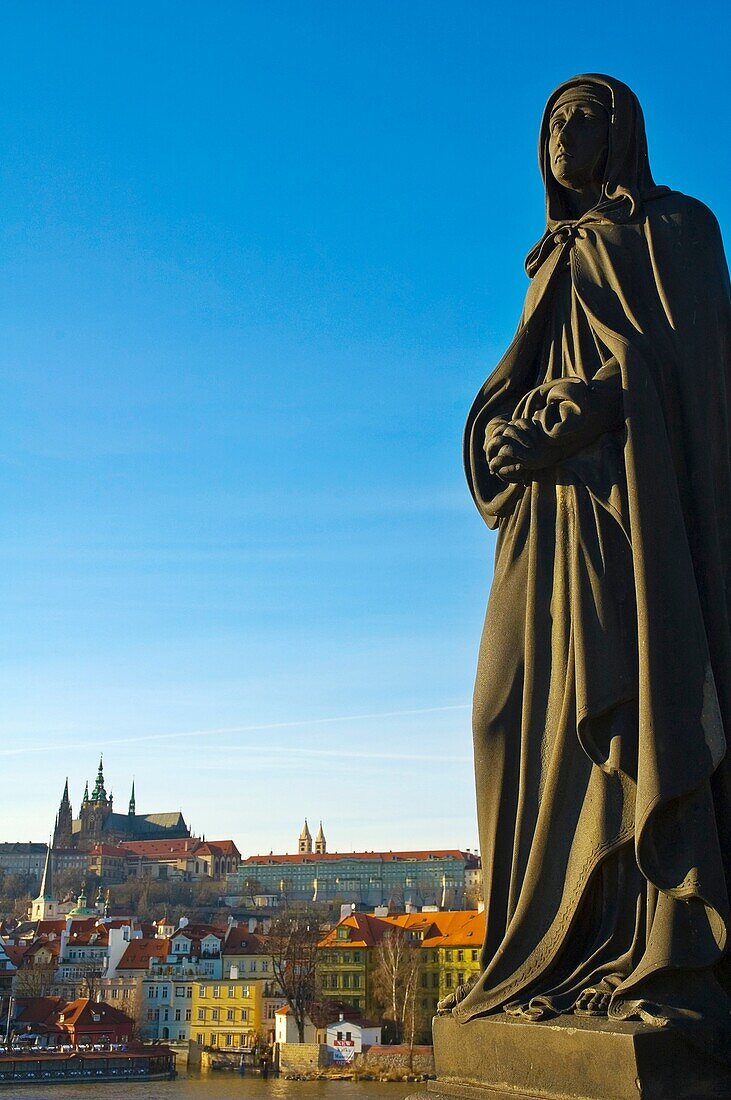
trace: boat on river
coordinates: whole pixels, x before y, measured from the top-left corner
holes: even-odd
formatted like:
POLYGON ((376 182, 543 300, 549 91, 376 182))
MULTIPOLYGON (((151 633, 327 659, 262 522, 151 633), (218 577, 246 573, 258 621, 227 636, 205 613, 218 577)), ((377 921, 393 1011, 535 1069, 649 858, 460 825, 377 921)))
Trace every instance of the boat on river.
POLYGON ((160 1045, 148 1046, 141 1044, 127 1044, 124 1048, 55 1050, 48 1048, 36 1050, 19 1050, 0 1053, 0 1090, 8 1086, 94 1082, 145 1081, 171 1079, 176 1076, 174 1052, 168 1047, 160 1045))

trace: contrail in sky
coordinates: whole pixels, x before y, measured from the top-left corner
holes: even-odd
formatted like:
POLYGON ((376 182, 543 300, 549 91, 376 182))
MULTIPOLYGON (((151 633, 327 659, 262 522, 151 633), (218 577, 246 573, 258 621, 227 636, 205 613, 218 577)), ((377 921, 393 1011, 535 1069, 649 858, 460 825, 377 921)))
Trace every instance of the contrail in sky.
MULTIPOLYGON (((304 719, 272 723, 259 723, 249 725, 142 735, 133 737, 105 738, 68 743, 64 745, 64 749, 86 748, 93 747, 103 749, 111 745, 122 745, 188 738, 300 728, 309 726, 374 720, 468 710, 470 704, 458 704, 434 707, 383 712, 304 719)), ((59 746, 57 741, 52 745, 25 745, 14 748, 5 748, 0 750, 0 757, 15 756, 56 750, 59 746)))

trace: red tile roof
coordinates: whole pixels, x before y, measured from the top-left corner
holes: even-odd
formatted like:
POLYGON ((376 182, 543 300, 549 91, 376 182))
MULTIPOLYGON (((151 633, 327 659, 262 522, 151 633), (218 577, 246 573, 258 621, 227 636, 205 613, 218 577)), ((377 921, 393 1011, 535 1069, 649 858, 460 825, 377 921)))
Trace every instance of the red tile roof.
POLYGON ((106 843, 102 843, 92 846, 89 855, 100 855, 110 857, 124 858, 126 854, 125 845, 114 845, 106 843))
POLYGON ((222 951, 223 955, 235 955, 268 954, 267 942, 258 934, 249 932, 245 926, 230 926, 222 951))
POLYGON ((119 970, 145 970, 149 968, 149 963, 151 959, 165 960, 170 952, 169 940, 162 939, 139 938, 131 940, 117 968, 119 970))
POLYGON ((192 940, 201 939, 211 935, 216 937, 219 941, 223 941, 225 934, 225 930, 208 924, 191 924, 193 923, 177 928, 170 938, 171 940, 181 935, 192 940))
POLYGON ((65 1004, 62 1011, 64 1026, 77 1029, 82 1025, 89 1026, 99 1024, 108 1026, 117 1025, 132 1024, 132 1020, 123 1011, 103 1002, 95 1002, 87 998, 81 998, 65 1004), (98 1016, 99 1020, 94 1020, 93 1016, 98 1016))
POLYGON ((190 857, 200 845, 200 841, 196 838, 187 838, 150 840, 146 841, 127 841, 117 849, 121 850, 130 855, 153 859, 169 859, 190 857))
POLYGON ((23 1024, 30 1024, 52 1026, 59 1011, 66 1002, 64 998, 48 996, 44 997, 23 997, 17 998, 16 1019, 23 1024))
POLYGON ((206 850, 212 854, 220 856, 230 857, 234 857, 240 860, 241 855, 235 843, 231 840, 225 840, 221 841, 206 841, 202 843, 200 850, 205 852, 206 850))
POLYGON ((41 952, 46 952, 54 959, 58 957, 60 953, 61 940, 58 938, 51 940, 44 937, 37 938, 25 948, 23 958, 23 965, 29 966, 34 964, 35 956, 41 952))
POLYGON ((327 853, 323 854, 307 853, 256 855, 248 857, 242 861, 244 865, 259 865, 287 863, 313 863, 317 861, 358 860, 380 860, 387 863, 392 862, 452 858, 464 861, 469 864, 476 863, 478 858, 472 853, 455 850, 431 850, 427 851, 327 853))
POLYGON ((35 936, 54 934, 59 935, 66 929, 66 918, 51 920, 41 920, 36 923, 35 928, 35 936))
POLYGON ((15 945, 5 944, 4 947, 5 953, 15 967, 19 967, 27 950, 27 945, 15 945))

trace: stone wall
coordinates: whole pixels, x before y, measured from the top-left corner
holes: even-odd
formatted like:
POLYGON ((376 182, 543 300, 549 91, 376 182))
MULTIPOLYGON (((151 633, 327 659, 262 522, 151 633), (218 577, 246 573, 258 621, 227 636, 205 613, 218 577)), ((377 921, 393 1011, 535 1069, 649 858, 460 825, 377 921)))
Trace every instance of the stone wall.
POLYGON ((327 1047, 323 1044, 304 1044, 286 1043, 278 1045, 279 1069, 281 1073, 308 1073, 330 1065, 330 1061, 327 1047))
POLYGON ((352 1065, 353 1069, 368 1073, 411 1072, 430 1076, 435 1074, 433 1051, 432 1046, 415 1046, 411 1049, 406 1045, 392 1046, 374 1045, 364 1052, 355 1056, 352 1065))

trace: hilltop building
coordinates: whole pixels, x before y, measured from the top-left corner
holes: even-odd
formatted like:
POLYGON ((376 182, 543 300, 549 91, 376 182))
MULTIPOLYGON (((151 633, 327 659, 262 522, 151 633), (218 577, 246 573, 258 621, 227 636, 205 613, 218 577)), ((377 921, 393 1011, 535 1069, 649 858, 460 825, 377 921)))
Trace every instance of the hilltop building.
POLYGON ((0 871, 7 875, 29 876, 40 882, 46 860, 47 848, 46 843, 26 842, 2 842, 0 846, 0 871))
POLYGON ((398 909, 429 907, 459 909, 464 907, 468 882, 472 889, 481 869, 477 853, 452 850, 397 852, 328 852, 322 821, 314 843, 306 819, 293 854, 256 855, 241 861, 237 871, 228 875, 229 894, 253 898, 255 904, 276 904, 284 901, 312 901, 355 905, 361 908, 388 906, 398 909))
POLYGON ((53 840, 53 848, 89 850, 99 843, 116 844, 132 841, 185 838, 190 836, 190 831, 180 811, 168 813, 138 814, 136 810, 135 786, 133 781, 127 814, 114 812, 112 793, 107 794, 103 770, 103 763, 100 757, 96 782, 90 796, 88 781, 85 788, 78 817, 74 818, 70 800, 67 778, 56 819, 53 840))

